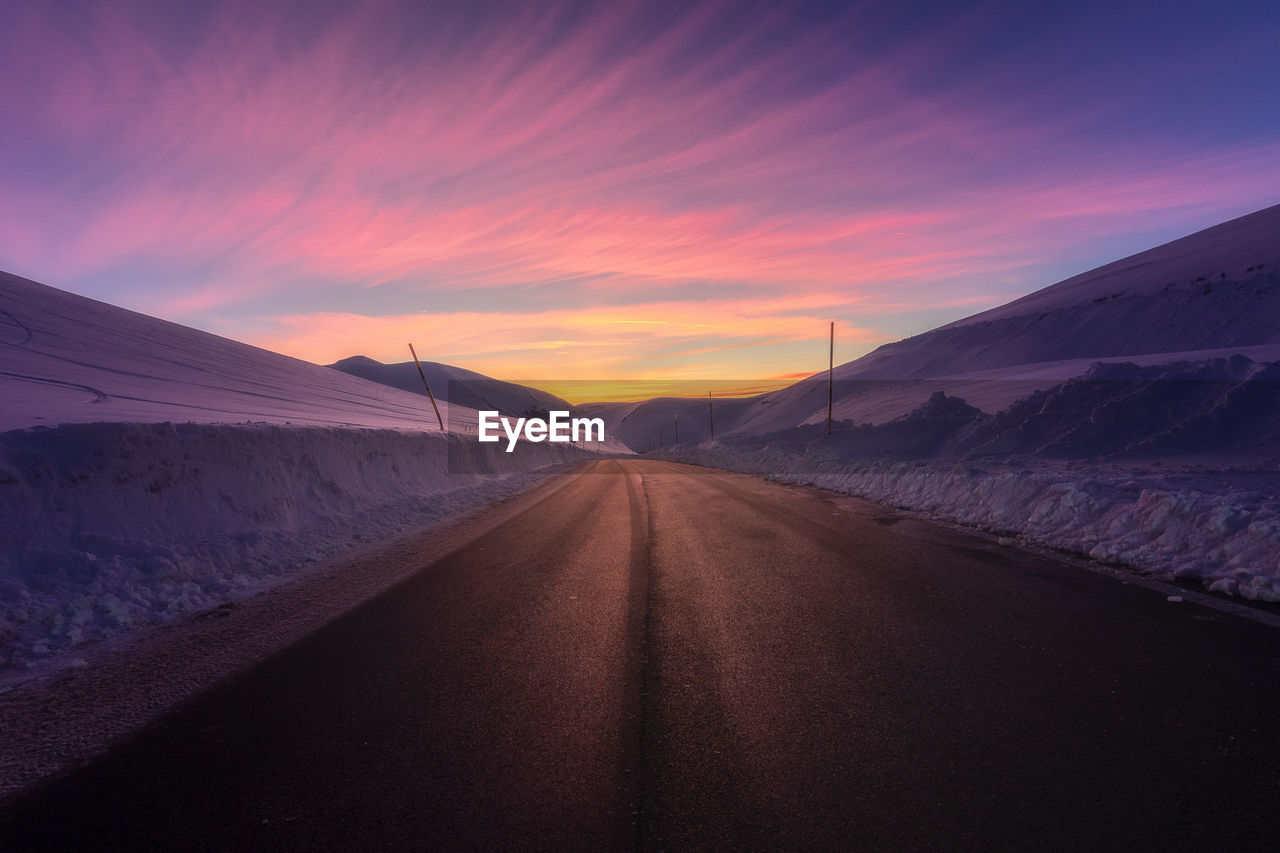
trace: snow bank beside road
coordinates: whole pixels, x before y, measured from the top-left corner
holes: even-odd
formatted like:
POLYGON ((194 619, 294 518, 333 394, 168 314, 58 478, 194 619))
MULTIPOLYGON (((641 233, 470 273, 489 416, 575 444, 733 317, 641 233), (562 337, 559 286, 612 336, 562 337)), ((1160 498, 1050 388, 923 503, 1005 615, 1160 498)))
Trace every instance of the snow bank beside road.
MULTIPOLYGON (((1129 363, 1097 363, 1079 376, 1034 392, 992 416, 938 389, 913 411, 874 425, 839 422, 830 436, 819 423, 753 436, 732 435, 673 457, 793 482, 813 484, 927 512, 956 521, 1022 536, 1109 563, 1124 563, 1161 577, 1202 580, 1210 589, 1274 603, 1280 593, 1280 365, 1237 356, 1142 366, 1129 363)), ((882 389, 870 383, 865 396, 883 397, 882 389)))
POLYGON ((1086 554, 1101 562, 1126 564, 1165 579, 1199 579, 1211 590, 1269 602, 1280 601, 1280 474, 1230 475, 1197 474, 1171 475, 1100 470, 1075 472, 1051 468, 1026 470, 984 469, 969 465, 931 462, 859 463, 843 460, 808 460, 794 451, 782 449, 740 450, 724 445, 709 443, 686 451, 663 453, 666 458, 761 475, 785 482, 815 485, 999 532, 1020 535, 1049 546, 1086 554))
POLYGON ((461 451, 477 458, 470 474, 449 473, 450 446, 475 439, 392 430, 196 424, 114 424, 92 423, 0 433, 0 620, 0 664, 21 664, 88 640, 212 606, 257 591, 361 542, 378 540, 469 509, 536 481, 539 468, 582 458, 584 453, 561 445, 531 445, 515 456, 469 446, 461 451))

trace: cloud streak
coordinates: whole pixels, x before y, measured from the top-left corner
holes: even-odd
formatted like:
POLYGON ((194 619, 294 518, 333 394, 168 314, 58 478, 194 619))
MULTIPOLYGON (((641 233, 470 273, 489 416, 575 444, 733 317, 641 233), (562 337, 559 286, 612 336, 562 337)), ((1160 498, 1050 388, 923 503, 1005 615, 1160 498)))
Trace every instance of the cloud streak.
POLYGON ((1265 188, 1280 180, 1280 145, 1272 133, 1185 146, 1100 145, 1096 103, 1067 100, 1053 120, 1020 112, 1017 102, 984 99, 983 78, 967 73, 939 86, 975 28, 972 19, 949 20, 895 42, 871 5, 823 22, 771 6, 744 15, 742 4, 497 5, 481 15, 462 6, 381 3, 298 16, 298 9, 220 3, 194 13, 165 6, 24 6, 7 11, 0 47, 4 135, 0 136, 0 260, 20 272, 324 362, 357 352, 392 358, 380 332, 443 316, 418 307, 444 298, 459 331, 499 330, 512 340, 487 352, 439 347, 439 357, 510 374, 525 351, 593 359, 593 370, 628 370, 664 355, 674 325, 647 317, 733 320, 683 328, 682 353, 707 355, 757 337, 762 346, 797 340, 803 325, 833 315, 883 341, 890 316, 927 307, 971 304, 974 292, 1011 295, 1050 282, 1025 280, 1037 268, 1079 256, 1116 232, 1191 228, 1268 203, 1265 188), (597 335, 605 322, 648 328, 597 335), (309 319, 290 305, 330 305, 309 319), (632 346, 631 360, 607 351, 632 346))

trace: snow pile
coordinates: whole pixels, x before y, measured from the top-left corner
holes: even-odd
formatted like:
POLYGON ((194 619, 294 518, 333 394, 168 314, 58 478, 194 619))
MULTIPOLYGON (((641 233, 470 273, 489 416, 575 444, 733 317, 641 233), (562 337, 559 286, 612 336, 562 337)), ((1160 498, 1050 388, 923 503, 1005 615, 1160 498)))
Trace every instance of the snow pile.
MULTIPOLYGON (((839 490, 1083 554, 1105 563, 1127 564, 1165 578, 1201 579, 1211 590, 1276 602, 1280 586, 1280 363, 1260 364, 1238 355, 1196 362, 1149 365, 1097 363, 1077 377, 1033 393, 993 416, 937 389, 914 410, 881 424, 838 422, 829 436, 823 424, 810 424, 756 436, 731 436, 663 456, 839 490)), ((937 383, 917 380, 921 394, 937 383)))
POLYGON ((526 445, 520 454, 506 454, 461 436, 388 430, 194 424, 102 424, 98 422, 0 433, 0 607, 0 663, 21 663, 82 642, 209 607, 259 590, 363 542, 375 542, 460 512, 526 486, 583 453, 565 445, 526 445), (459 448, 462 444, 476 474, 452 474, 459 448))
POLYGON ((1127 564, 1164 579, 1199 579, 1210 589, 1268 602, 1280 602, 1280 473, 1232 474, 1188 473, 1184 474, 1030 467, 1017 470, 931 462, 859 462, 803 454, 803 450, 782 445, 748 451, 723 443, 709 442, 699 447, 664 453, 665 458, 756 474, 789 483, 814 485, 918 511, 1007 535, 1018 535, 1041 544, 1080 553, 1104 563, 1127 564))

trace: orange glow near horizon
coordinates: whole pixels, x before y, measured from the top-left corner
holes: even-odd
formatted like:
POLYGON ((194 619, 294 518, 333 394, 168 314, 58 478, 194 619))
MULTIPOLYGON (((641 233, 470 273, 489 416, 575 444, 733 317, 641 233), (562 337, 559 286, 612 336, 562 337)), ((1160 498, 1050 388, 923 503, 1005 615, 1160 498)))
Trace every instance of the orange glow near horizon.
POLYGON ((750 397, 781 389, 811 374, 795 374, 781 377, 739 380, 709 379, 704 381, 650 379, 550 380, 511 379, 507 380, 549 392, 573 404, 613 402, 634 402, 663 397, 692 398, 704 399, 709 391, 715 399, 750 397))

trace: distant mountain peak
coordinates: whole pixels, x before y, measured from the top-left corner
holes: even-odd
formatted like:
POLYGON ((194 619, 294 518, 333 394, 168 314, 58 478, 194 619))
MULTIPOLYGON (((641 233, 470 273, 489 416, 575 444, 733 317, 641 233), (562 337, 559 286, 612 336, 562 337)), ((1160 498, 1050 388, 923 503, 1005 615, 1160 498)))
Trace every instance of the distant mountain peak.
POLYGON ((355 355, 340 360, 332 364, 326 366, 340 370, 347 368, 363 366, 383 366, 384 363, 372 358, 362 355, 355 355))

